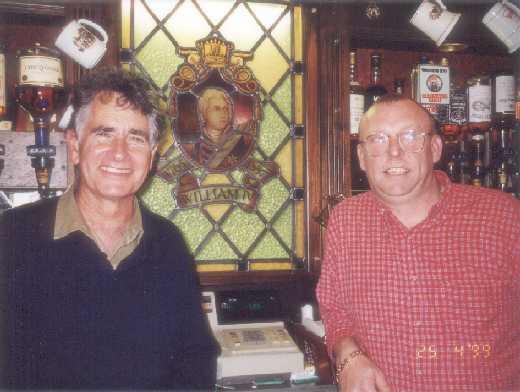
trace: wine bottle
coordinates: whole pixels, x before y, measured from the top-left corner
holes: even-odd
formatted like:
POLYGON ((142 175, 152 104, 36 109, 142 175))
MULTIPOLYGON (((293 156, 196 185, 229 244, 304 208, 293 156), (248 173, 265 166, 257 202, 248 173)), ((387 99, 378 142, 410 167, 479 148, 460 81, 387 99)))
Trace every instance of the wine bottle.
POLYGON ((514 124, 515 108, 515 83, 513 74, 509 72, 498 72, 492 76, 492 119, 494 124, 505 121, 505 125, 510 127, 514 124))
POLYGON ((368 110, 372 104, 378 101, 383 95, 387 94, 386 88, 382 85, 381 81, 382 75, 382 59, 381 54, 377 52, 373 52, 371 55, 370 64, 371 68, 370 79, 370 83, 366 90, 365 109, 368 110))
POLYGON ((352 190, 356 192, 360 192, 368 190, 369 187, 367 177, 360 167, 357 155, 357 146, 359 143, 358 132, 359 134, 359 123, 364 112, 365 104, 365 92, 358 80, 357 75, 357 60, 356 51, 350 51, 350 82, 349 89, 350 129, 351 170, 352 190))

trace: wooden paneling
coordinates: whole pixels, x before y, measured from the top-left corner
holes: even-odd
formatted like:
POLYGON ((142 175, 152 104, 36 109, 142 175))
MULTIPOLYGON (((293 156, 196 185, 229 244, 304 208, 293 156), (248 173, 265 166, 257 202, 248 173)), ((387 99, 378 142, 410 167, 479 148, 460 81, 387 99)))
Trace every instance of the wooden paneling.
POLYGON ((330 199, 342 194, 349 194, 350 186, 350 162, 348 128, 349 111, 348 106, 348 95, 349 71, 344 61, 350 51, 349 8, 338 4, 307 8, 309 32, 307 36, 307 76, 306 93, 307 99, 306 112, 308 171, 307 183, 309 212, 309 256, 311 264, 310 269, 317 280, 319 275, 324 238, 324 228, 318 223, 327 209, 330 199))

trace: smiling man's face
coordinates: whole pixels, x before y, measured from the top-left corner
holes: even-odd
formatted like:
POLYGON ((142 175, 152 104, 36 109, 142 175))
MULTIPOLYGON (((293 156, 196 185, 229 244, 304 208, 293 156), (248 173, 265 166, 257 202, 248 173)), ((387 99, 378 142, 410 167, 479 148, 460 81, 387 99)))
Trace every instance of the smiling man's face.
POLYGON ((81 132, 79 144, 77 138, 71 141, 72 160, 74 164, 79 166, 80 175, 79 182, 79 192, 86 192, 97 198, 115 200, 133 197, 144 182, 151 168, 155 152, 150 143, 150 133, 148 119, 144 114, 127 106, 122 107, 117 105, 117 94, 109 100, 100 100, 98 96, 92 103, 88 119, 81 132))
POLYGON ((360 138, 362 142, 358 146, 358 155, 361 168, 366 172, 371 188, 382 201, 389 205, 398 204, 408 201, 412 201, 422 195, 433 175, 433 164, 440 159, 442 148, 442 142, 439 136, 432 133, 433 124, 431 119, 415 102, 406 100, 379 104, 372 107, 364 116, 360 125, 360 138), (399 144, 397 135, 411 130, 428 133, 424 142, 424 148, 418 152, 412 152, 404 151, 399 144), (390 136, 388 148, 384 153, 378 156, 371 156, 363 142, 367 137, 379 132, 390 136))

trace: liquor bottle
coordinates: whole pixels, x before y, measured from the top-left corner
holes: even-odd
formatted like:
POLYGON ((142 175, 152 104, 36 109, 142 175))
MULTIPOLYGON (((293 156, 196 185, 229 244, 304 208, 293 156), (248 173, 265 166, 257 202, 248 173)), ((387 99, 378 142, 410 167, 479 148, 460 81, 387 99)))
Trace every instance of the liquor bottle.
POLYGON ((450 178, 452 182, 460 182, 459 151, 459 142, 458 138, 459 128, 458 124, 444 124, 441 128, 443 143, 443 147, 441 163, 441 169, 445 171, 450 178))
POLYGON ((496 156, 494 153, 494 148, 496 145, 496 128, 490 128, 484 132, 484 143, 483 164, 485 171, 484 186, 488 188, 494 188, 496 185, 496 181, 497 175, 496 166, 494 163, 494 157, 496 156))
POLYGON ((512 186, 513 152, 511 146, 511 130, 508 125, 508 120, 502 119, 498 128, 498 141, 495 156, 495 168, 497 177, 496 180, 496 187, 503 192, 512 193, 512 186))
POLYGON ((515 85, 515 91, 514 95, 515 103, 515 118, 516 122, 515 127, 515 131, 516 129, 520 130, 520 52, 517 52, 514 57, 515 59, 514 70, 515 70, 514 74, 515 82, 514 87, 515 85))
POLYGON ((4 44, 0 42, 0 131, 7 131, 11 130, 11 123, 8 118, 7 107, 7 92, 6 83, 7 79, 6 72, 6 67, 5 48, 4 44))
POLYGON ((461 126, 467 122, 467 102, 466 89, 461 84, 457 82, 457 76, 456 71, 452 69, 451 71, 450 84, 450 92, 449 115, 449 123, 461 126))
POLYGON ((471 138, 473 154, 473 168, 471 178, 471 184, 475 186, 483 186, 485 178, 484 155, 484 135, 480 128, 473 128, 471 138))
POLYGON ((4 44, 0 42, 0 120, 3 119, 6 114, 6 63, 4 49, 4 44))
POLYGON ((50 144, 50 120, 64 103, 64 83, 61 59, 58 52, 52 49, 41 46, 37 42, 34 47, 18 51, 18 81, 15 89, 17 102, 33 118, 34 128, 35 144, 27 147, 27 153, 31 158, 31 165, 35 170, 39 193, 42 198, 47 198, 52 196, 50 188, 50 179, 56 152, 56 147, 50 144))
POLYGON ((477 76, 467 80, 467 107, 468 123, 489 123, 491 120, 491 86, 489 76, 477 76))
POLYGON ((370 83, 366 90, 365 106, 365 110, 368 110, 373 103, 377 102, 383 95, 387 94, 386 88, 381 84, 382 70, 382 61, 381 54, 377 52, 373 52, 371 55, 370 62, 371 69, 370 78, 370 83))
POLYGON ((513 163, 511 170, 512 188, 513 193, 520 201, 520 121, 517 121, 515 127, 511 133, 511 150, 513 157, 512 161, 513 163))
POLYGON ((471 184, 471 172, 470 149, 470 142, 468 134, 469 134, 467 124, 464 124, 460 129, 458 140, 459 152, 458 160, 459 164, 459 182, 462 184, 471 184))
POLYGON ((444 124, 449 122, 449 116, 450 68, 446 65, 437 65, 430 63, 423 64, 426 59, 421 58, 421 62, 414 67, 411 74, 412 90, 412 98, 423 106, 434 118, 440 124, 444 124))
POLYGON ((353 191, 361 192, 369 189, 368 181, 366 175, 360 167, 357 155, 357 146, 359 143, 358 135, 359 131, 359 123, 364 112, 365 104, 365 92, 358 80, 357 75, 357 54, 354 50, 350 52, 349 72, 350 71, 349 97, 350 121, 350 140, 351 162, 351 171, 352 187, 353 191))
POLYGON ((431 84, 432 93, 441 93, 441 97, 443 91, 442 87, 443 83, 441 77, 447 81, 447 87, 445 94, 447 97, 447 102, 441 103, 442 98, 437 105, 431 105, 436 106, 436 110, 432 112, 437 114, 435 116, 439 124, 448 124, 450 121, 449 117, 450 101, 451 75, 451 71, 447 57, 443 57, 440 62, 438 72, 441 72, 438 79, 434 79, 431 81, 438 80, 439 82, 436 88, 432 88, 435 86, 431 84))
POLYGON ((492 118, 494 125, 504 119, 510 128, 514 123, 515 109, 515 82, 513 74, 509 72, 498 72, 492 76, 492 118))
POLYGON ((515 124, 511 134, 511 144, 513 157, 512 178, 513 193, 520 201, 520 53, 518 52, 514 55, 515 63, 514 67, 515 73, 515 124))
POLYGON ((365 93, 357 77, 357 56, 356 51, 350 51, 350 68, 349 66, 350 74, 349 94, 350 124, 350 133, 351 137, 357 137, 359 130, 359 123, 364 111, 365 105, 365 93))
POLYGON ((404 93, 404 79, 395 79, 394 82, 394 93, 398 95, 403 95, 404 93))

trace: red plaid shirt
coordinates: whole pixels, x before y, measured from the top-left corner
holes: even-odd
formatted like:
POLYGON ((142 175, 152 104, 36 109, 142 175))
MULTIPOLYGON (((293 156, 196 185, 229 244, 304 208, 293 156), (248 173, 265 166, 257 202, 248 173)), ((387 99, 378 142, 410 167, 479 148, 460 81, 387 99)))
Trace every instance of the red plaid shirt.
POLYGON ((492 190, 454 184, 441 172, 434 173, 444 188, 441 199, 431 210, 427 219, 409 230, 370 192, 345 200, 334 209, 328 224, 326 248, 321 275, 317 290, 321 314, 325 323, 327 344, 330 351, 341 337, 352 336, 383 372, 394 391, 449 391, 520 390, 520 202, 508 195, 492 190))

